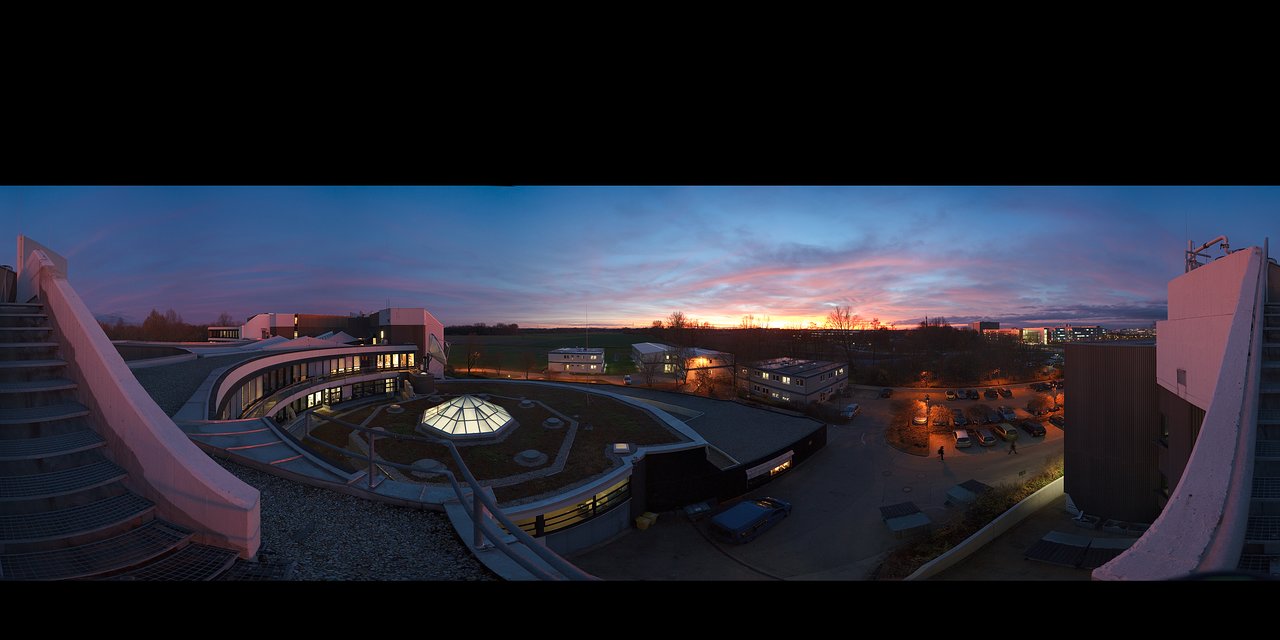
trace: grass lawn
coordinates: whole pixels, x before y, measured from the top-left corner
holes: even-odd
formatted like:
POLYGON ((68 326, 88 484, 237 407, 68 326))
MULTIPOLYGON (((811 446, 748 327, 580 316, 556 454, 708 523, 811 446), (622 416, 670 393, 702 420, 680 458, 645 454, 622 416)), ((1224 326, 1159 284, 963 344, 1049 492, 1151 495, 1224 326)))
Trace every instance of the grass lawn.
MULTIPOLYGON (((605 448, 616 441, 642 445, 678 442, 682 439, 644 411, 612 399, 573 390, 530 384, 441 382, 437 385, 438 393, 447 398, 463 393, 475 394, 490 393, 490 400, 509 412, 520 424, 503 442, 458 447, 461 455, 478 480, 492 480, 536 470, 516 464, 513 456, 527 449, 539 450, 554 462, 569 428, 547 429, 541 426, 542 421, 554 415, 538 404, 532 409, 520 409, 518 397, 522 396, 544 402, 567 416, 578 416, 579 426, 564 468, 560 473, 493 490, 500 504, 543 494, 576 484, 609 470, 612 465, 605 448)), ((379 456, 397 463, 410 464, 425 457, 437 460, 458 474, 453 458, 441 444, 384 438, 376 443, 379 456)), ((380 413, 367 426, 384 428, 393 433, 417 436, 415 429, 422 412, 432 404, 425 398, 401 404, 406 410, 399 414, 380 413)), ((350 429, 329 423, 313 429, 312 436, 344 448, 350 429)), ((366 411, 362 409, 341 419, 356 423, 352 418, 366 411)), ((330 451, 326 459, 343 456, 330 451)), ((312 447, 317 454, 324 455, 321 447, 312 447)))
MULTIPOLYGON (((526 354, 533 355, 532 371, 541 371, 547 367, 547 352, 558 348, 587 346, 587 336, 583 333, 569 334, 547 334, 472 336, 450 334, 447 338, 451 344, 449 364, 461 373, 466 371, 466 355, 470 341, 474 341, 476 349, 482 354, 476 366, 488 368, 499 368, 512 374, 524 372, 526 354)), ((643 334, 594 333, 590 335, 590 347, 605 347, 606 373, 615 374, 636 373, 631 357, 631 344, 648 341, 649 337, 643 334)))

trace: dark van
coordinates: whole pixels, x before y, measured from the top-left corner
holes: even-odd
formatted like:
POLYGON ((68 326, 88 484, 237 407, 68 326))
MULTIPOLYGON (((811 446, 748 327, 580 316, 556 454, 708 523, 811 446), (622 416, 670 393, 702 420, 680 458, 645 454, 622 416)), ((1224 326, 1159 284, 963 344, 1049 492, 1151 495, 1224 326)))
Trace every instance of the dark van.
POLYGON ((742 501, 715 516, 711 520, 711 531, 721 540, 736 544, 741 544, 749 542, 787 516, 792 508, 790 503, 776 498, 766 497, 742 501))

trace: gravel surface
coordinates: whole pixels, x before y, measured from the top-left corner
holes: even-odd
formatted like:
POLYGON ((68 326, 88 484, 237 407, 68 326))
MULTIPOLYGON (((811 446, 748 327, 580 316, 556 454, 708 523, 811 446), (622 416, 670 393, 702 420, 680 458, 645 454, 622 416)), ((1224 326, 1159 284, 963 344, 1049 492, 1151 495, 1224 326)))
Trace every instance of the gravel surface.
POLYGON ((249 354, 236 354, 204 358, 169 365, 133 370, 134 376, 166 414, 172 417, 191 397, 213 370, 244 360, 264 355, 255 351, 249 354))
POLYGON ((475 558, 458 538, 446 515, 438 512, 410 509, 367 500, 301 484, 217 458, 218 463, 261 492, 262 554, 277 560, 297 562, 294 580, 493 580, 498 579, 475 558))

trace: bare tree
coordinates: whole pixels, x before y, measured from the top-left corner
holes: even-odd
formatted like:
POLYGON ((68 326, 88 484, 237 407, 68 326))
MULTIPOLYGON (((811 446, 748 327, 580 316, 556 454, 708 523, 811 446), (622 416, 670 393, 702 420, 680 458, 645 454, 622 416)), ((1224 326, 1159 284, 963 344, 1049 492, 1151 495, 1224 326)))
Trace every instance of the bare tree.
POLYGON ((526 350, 521 354, 521 363, 523 367, 525 375, 525 380, 528 380, 530 371, 538 365, 538 358, 536 353, 532 351, 526 350))
POLYGON ((854 354, 856 346, 856 341, 854 330, 863 323, 861 316, 853 313, 850 306, 838 306, 827 314, 826 327, 835 331, 832 339, 842 350, 849 365, 850 371, 854 369, 854 354))
POLYGON ((652 387, 654 379, 664 363, 656 358, 646 358, 642 356, 640 362, 636 363, 638 373, 640 374, 647 386, 652 387))
POLYGON ((214 326, 234 326, 237 324, 233 317, 228 312, 222 312, 214 322, 214 326))
POLYGON ((478 364, 482 356, 482 353, 478 339, 473 335, 469 335, 464 343, 467 371, 470 376, 472 369, 478 364))

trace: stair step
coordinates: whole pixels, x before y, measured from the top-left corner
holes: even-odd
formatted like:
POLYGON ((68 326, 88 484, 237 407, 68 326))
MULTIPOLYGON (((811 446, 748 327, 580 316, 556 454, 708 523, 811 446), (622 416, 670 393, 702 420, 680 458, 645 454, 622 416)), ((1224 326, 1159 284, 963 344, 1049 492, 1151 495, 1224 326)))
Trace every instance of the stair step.
POLYGON ((1280 570, 1280 556, 1267 555, 1263 554, 1242 554, 1237 568, 1242 571, 1254 572, 1266 575, 1276 575, 1280 570))
POLYGON ((59 344, 56 342, 0 342, 0 349, 38 348, 56 348, 59 344))
POLYGON ((11 317, 9 318, 26 317, 33 317, 46 318, 49 316, 45 313, 16 312, 0 312, 0 318, 11 317))
POLYGON ((1262 544, 1280 540, 1280 516, 1250 516, 1248 520, 1245 544, 1253 543, 1262 544))
POLYGON ((155 508, 153 503, 135 494, 127 493, 79 506, 39 513, 0 516, 0 543, 23 543, 57 539, 86 534, 105 529, 145 515, 155 508))
POLYGON ((208 581, 216 578, 234 564, 238 554, 232 550, 200 544, 189 544, 178 551, 133 570, 106 578, 108 580, 174 581, 208 581))
POLYGON ((220 581, 290 581, 296 568, 296 561, 284 561, 266 560, 250 561, 238 558, 229 569, 218 576, 215 580, 220 581))
POLYGON ((1259 440, 1256 443, 1255 458, 1280 458, 1280 440, 1259 440))
POLYGON ((1280 477, 1255 477, 1253 481, 1252 498, 1256 500, 1280 500, 1280 477))
POLYGON ((34 393, 50 391, 77 389, 77 383, 65 378, 55 378, 20 382, 12 382, 0 383, 0 394, 34 393))
POLYGON ((0 327, 0 331, 44 331, 49 332, 53 330, 53 328, 49 326, 33 326, 29 327, 0 327))
POLYGON ((10 439, 0 440, 0 462, 9 461, 36 459, 79 452, 103 446, 105 442, 94 430, 86 429, 46 437, 10 439))
POLYGON ((7 369, 48 368, 63 367, 67 364, 65 360, 57 359, 49 359, 45 360, 8 360, 0 361, 0 370, 7 369))
POLYGON ((173 549, 190 538, 192 533, 161 520, 152 520, 118 536, 70 548, 35 553, 0 555, 0 578, 18 580, 48 580, 81 578, 127 568, 156 557, 173 549))
POLYGON ((64 402, 60 403, 35 407, 0 409, 0 425, 9 424, 20 424, 46 422, 67 419, 88 415, 89 411, 85 406, 77 402, 64 402))
POLYGON ((128 474, 124 470, 111 462, 104 459, 90 464, 48 473, 19 476, 8 476, 0 477, 0 501, 25 500, 65 495, 105 485, 125 478, 128 474))

